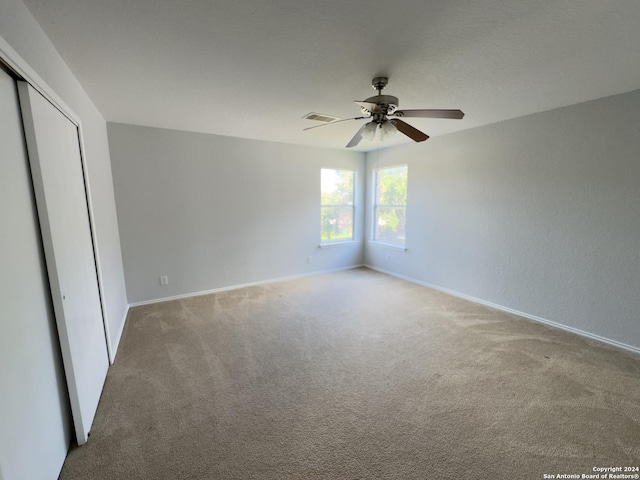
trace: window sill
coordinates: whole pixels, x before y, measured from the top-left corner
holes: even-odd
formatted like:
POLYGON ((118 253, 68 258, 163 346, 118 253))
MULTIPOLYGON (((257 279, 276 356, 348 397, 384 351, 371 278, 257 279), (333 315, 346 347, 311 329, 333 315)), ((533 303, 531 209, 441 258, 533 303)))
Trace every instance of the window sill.
POLYGON ((400 251, 405 251, 409 250, 406 247, 402 246, 375 241, 369 241, 368 243, 373 246, 375 246, 388 249, 400 251))
POLYGON ((337 241, 339 242, 328 243, 324 243, 319 245, 319 248, 323 249, 326 248, 340 247, 349 246, 359 245, 361 243, 357 241, 337 241))

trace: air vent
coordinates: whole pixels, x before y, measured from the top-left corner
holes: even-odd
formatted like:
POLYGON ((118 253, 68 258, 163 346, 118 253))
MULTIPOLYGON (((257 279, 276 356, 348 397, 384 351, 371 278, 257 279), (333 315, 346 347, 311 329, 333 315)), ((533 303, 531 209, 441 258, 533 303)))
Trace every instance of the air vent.
POLYGON ((335 121, 339 119, 339 117, 312 112, 302 117, 304 119, 319 121, 325 123, 329 123, 335 121))

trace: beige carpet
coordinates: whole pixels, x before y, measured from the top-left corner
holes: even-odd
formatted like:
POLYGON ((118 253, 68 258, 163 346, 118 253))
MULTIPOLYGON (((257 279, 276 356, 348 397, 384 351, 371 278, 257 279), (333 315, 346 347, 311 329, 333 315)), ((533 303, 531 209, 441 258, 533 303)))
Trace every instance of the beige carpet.
POLYGON ((545 475, 592 473, 593 467, 640 465, 640 357, 561 331, 365 269, 357 269, 131 309, 115 366, 111 367, 88 445, 70 450, 61 479, 540 479, 545 475))

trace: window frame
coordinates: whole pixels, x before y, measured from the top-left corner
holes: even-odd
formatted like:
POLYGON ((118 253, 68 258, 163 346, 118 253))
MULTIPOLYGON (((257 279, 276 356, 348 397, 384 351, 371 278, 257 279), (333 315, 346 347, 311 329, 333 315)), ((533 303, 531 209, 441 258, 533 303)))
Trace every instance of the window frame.
POLYGON ((396 165, 380 166, 372 169, 372 185, 371 232, 370 243, 380 246, 405 251, 407 250, 406 243, 406 225, 408 198, 408 164, 394 164, 396 165), (407 182, 407 198, 404 204, 388 204, 378 203, 378 191, 379 175, 381 171, 395 169, 397 168, 404 168, 406 172, 407 182), (402 243, 397 243, 381 240, 376 237, 378 221, 378 212, 380 207, 385 208, 400 208, 404 209, 405 225, 405 235, 402 243))
POLYGON ((320 172, 320 242, 319 246, 323 248, 344 245, 350 245, 356 243, 356 196, 357 174, 357 170, 351 168, 335 167, 321 167, 320 172), (322 172, 325 170, 330 170, 336 172, 341 171, 350 172, 352 175, 351 203, 341 204, 326 204, 322 203, 322 172), (351 212, 351 238, 342 238, 335 240, 323 240, 322 235, 322 216, 325 208, 350 208, 351 212))

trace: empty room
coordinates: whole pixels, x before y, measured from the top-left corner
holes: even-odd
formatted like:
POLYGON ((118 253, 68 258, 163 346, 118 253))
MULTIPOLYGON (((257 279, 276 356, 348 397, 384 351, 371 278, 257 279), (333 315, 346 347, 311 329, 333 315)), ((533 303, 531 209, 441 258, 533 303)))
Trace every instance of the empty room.
POLYGON ((640 479, 640 4, 635 0, 340 1, 122 0, 0 0, 0 480, 99 479, 640 479))

